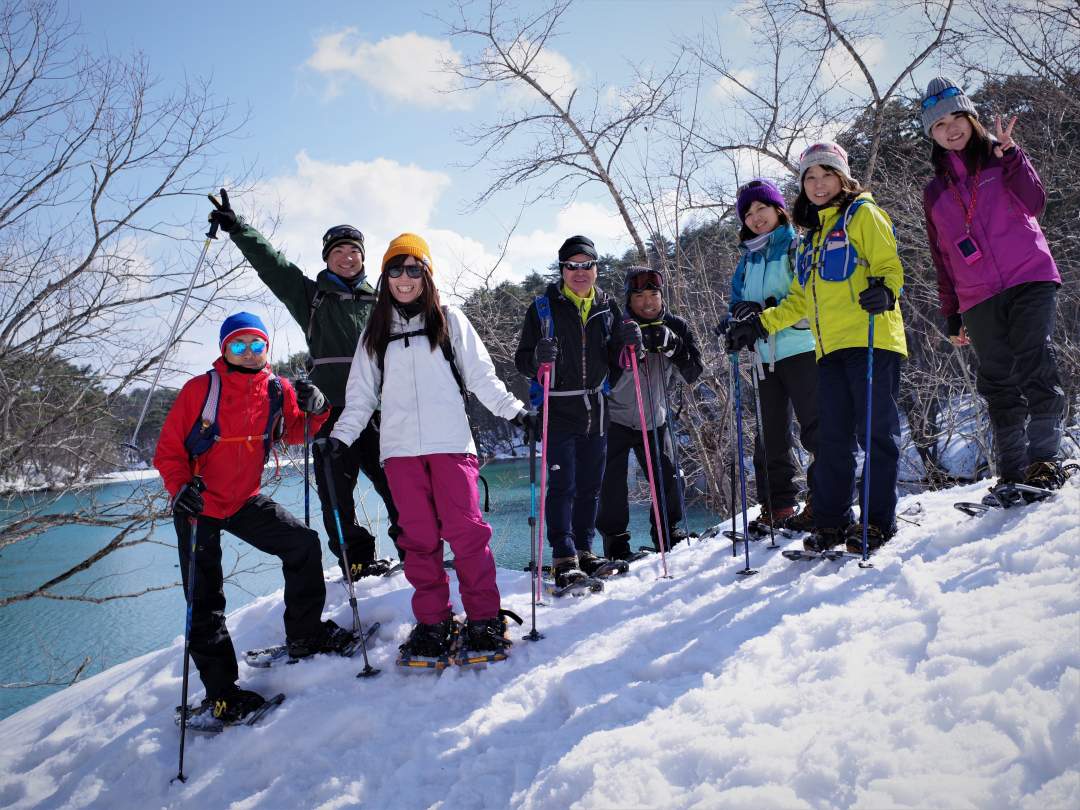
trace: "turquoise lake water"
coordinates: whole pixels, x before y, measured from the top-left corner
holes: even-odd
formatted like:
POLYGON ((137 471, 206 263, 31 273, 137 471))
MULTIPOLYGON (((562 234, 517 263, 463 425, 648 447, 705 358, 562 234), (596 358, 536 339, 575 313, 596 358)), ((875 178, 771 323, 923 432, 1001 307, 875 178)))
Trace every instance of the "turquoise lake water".
MULTIPOLYGON (((137 597, 96 604, 35 598, 0 609, 0 684, 39 682, 69 674, 86 658, 91 659, 83 678, 166 645, 183 633, 185 608, 183 591, 178 587, 137 597)), ((137 591, 150 586, 180 582, 175 535, 170 522, 159 526, 152 542, 116 552, 61 587, 64 593, 88 592, 97 595, 137 591)), ((112 533, 106 529, 77 526, 62 528, 5 549, 0 556, 0 595, 9 595, 41 584, 97 550, 112 533)), ((527 460, 489 463, 482 471, 490 486, 491 511, 484 516, 493 527, 492 549, 498 566, 519 570, 529 562, 529 526, 530 490, 527 460)), ((223 534, 223 566, 228 570, 233 563, 245 570, 225 585, 229 611, 281 588, 281 575, 274 558, 262 554, 227 534, 223 534)), ((62 497, 50 511, 67 511, 92 497, 103 503, 123 501, 137 488, 160 489, 158 478, 143 481, 111 484, 62 497)), ((304 497, 302 476, 283 466, 281 481, 264 490, 302 519, 304 497)), ((0 718, 5 717, 63 687, 50 685, 25 688, 0 688, 0 718)), ((378 523, 379 556, 396 556, 385 532, 385 516, 379 500, 364 479, 356 494, 372 521, 378 523)), ((635 545, 648 543, 647 501, 632 505, 630 527, 635 545)), ((336 562, 326 547, 318 500, 312 488, 312 524, 323 538, 324 567, 331 568, 336 562)), ((717 521, 704 510, 690 509, 690 530, 697 531, 717 521)), ((12 503, 0 500, 0 522, 12 503)), ((594 550, 601 551, 598 538, 594 550)))

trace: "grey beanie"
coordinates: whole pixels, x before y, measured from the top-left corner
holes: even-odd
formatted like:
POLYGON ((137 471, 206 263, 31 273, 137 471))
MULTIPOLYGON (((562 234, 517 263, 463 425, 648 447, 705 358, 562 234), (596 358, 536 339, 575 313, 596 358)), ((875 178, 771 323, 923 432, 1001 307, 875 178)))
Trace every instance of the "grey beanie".
POLYGON ((931 80, 926 89, 921 104, 922 108, 921 119, 925 135, 929 138, 932 126, 940 119, 952 113, 965 112, 977 118, 978 114, 974 105, 953 80, 947 77, 940 76, 931 80))

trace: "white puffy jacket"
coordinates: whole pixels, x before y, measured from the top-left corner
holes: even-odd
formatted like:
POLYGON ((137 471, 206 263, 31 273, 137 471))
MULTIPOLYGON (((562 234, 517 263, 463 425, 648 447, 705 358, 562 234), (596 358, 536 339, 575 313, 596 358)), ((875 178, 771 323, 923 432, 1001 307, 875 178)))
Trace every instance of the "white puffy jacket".
MULTIPOLYGON (((440 453, 476 453, 463 399, 452 371, 441 348, 432 349, 426 337, 421 335, 390 341, 384 358, 381 397, 380 460, 440 453)), ((460 309, 450 305, 446 309, 449 334, 457 367, 465 385, 492 414, 505 419, 512 418, 525 407, 499 380, 489 354, 475 329, 460 309)), ((354 355, 346 388, 346 404, 330 436, 349 444, 356 440, 379 405, 380 372, 376 358, 367 353, 362 336, 354 355)), ((407 320, 395 309, 391 330, 394 335, 424 328, 424 317, 419 315, 407 320)))

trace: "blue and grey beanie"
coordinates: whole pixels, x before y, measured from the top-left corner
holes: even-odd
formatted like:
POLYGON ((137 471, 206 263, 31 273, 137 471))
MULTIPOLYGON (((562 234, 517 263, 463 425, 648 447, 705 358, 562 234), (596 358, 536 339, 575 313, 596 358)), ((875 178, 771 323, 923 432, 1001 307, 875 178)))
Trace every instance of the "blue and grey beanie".
POLYGON ((958 112, 965 112, 977 118, 978 114, 976 109, 969 97, 965 95, 962 89, 951 78, 939 76, 931 80, 927 87, 921 102, 921 120, 925 135, 929 137, 932 126, 943 117, 958 112))

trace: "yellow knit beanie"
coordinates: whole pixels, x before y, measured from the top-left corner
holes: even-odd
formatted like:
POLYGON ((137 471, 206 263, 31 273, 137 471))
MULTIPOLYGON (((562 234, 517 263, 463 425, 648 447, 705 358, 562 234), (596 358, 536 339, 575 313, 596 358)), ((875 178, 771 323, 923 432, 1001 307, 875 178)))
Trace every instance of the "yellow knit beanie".
POLYGON ((392 258, 400 256, 412 256, 425 265, 430 273, 434 274, 434 266, 428 245, 424 239, 418 235, 409 233, 403 233, 392 240, 383 257, 381 271, 385 272, 387 265, 392 258))

